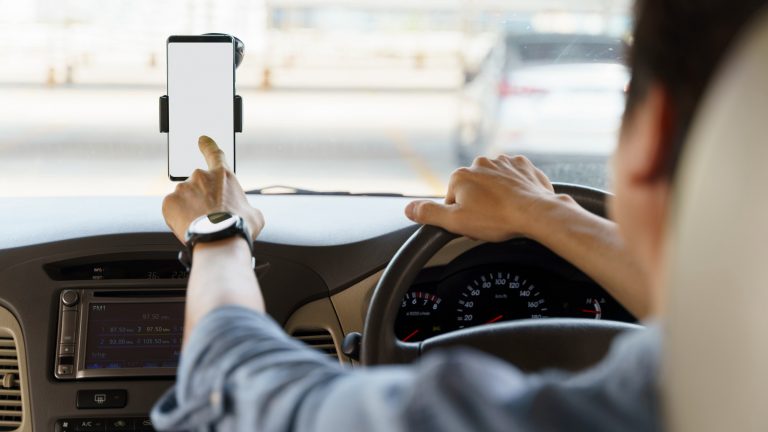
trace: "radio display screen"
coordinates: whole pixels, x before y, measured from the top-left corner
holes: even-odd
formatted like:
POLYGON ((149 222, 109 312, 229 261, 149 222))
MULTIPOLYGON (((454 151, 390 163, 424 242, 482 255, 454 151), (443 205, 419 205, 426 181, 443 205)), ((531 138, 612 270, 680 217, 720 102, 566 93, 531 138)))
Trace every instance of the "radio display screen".
POLYGON ((167 368, 177 367, 181 350, 184 313, 184 302, 157 302, 155 303, 89 303, 86 336, 85 369, 167 368))

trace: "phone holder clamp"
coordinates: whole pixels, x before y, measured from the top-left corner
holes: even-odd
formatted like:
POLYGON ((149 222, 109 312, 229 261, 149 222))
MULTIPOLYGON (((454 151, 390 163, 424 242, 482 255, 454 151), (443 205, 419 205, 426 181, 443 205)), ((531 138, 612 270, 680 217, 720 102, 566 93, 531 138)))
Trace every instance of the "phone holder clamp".
MULTIPOLYGON (((161 133, 169 133, 169 102, 167 94, 159 97, 159 129, 161 133)), ((241 96, 235 94, 234 99, 234 132, 241 133, 243 128, 242 109, 243 105, 241 96)), ((235 59, 234 57, 235 68, 239 67, 244 57, 244 43, 236 37, 232 36, 235 44, 235 59)), ((226 35, 222 33, 207 33, 203 35, 226 35)))

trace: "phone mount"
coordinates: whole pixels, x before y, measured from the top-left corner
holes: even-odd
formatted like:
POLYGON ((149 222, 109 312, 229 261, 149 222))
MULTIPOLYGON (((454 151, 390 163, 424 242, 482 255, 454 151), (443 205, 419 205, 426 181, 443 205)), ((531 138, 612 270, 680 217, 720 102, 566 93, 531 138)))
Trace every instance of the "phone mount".
MULTIPOLYGON (((168 96, 164 95, 159 98, 159 129, 161 133, 169 133, 169 125, 168 96)), ((244 44, 239 38, 223 33, 205 33, 204 36, 209 35, 213 36, 220 35, 231 36, 235 44, 235 53, 234 62, 235 68, 239 67, 244 57, 244 44)), ((238 133, 242 133, 242 98, 238 95, 234 95, 234 132, 238 133)))

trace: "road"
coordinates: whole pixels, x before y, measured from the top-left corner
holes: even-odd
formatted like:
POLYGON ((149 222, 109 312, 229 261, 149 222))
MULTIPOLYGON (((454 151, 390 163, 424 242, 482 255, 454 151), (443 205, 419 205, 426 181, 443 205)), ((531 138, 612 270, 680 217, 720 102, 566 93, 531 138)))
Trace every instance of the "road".
MULTIPOLYGON (((450 143, 456 107, 452 92, 400 92, 290 91, 268 92, 251 91, 242 93, 245 103, 244 133, 237 135, 237 173, 244 187, 253 188, 279 184, 319 190, 349 190, 355 192, 397 192, 419 195, 442 194, 451 171, 455 168, 450 143)), ((157 99, 163 89, 69 88, 52 89, 30 87, 0 89, 0 196, 37 195, 157 195, 167 193, 175 186, 167 179, 165 135, 158 133, 157 99)))

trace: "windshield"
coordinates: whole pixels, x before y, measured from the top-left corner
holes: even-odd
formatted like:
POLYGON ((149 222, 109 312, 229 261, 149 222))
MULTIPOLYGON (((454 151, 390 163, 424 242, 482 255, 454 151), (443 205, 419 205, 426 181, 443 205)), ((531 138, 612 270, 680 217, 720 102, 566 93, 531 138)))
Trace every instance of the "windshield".
POLYGON ((522 154, 529 157, 554 180, 604 188, 608 185, 606 161, 615 145, 628 77, 623 58, 630 25, 630 2, 595 0, 553 1, 533 0, 511 1, 273 0, 269 1, 157 0, 0 1, 0 196, 65 195, 162 195, 174 189, 167 172, 167 135, 158 131, 158 97, 166 93, 166 37, 224 31, 245 42, 245 57, 236 74, 237 93, 244 99, 244 130, 236 136, 237 174, 246 190, 281 184, 309 191, 338 191, 416 195, 443 195, 451 172, 479 155, 522 154))

